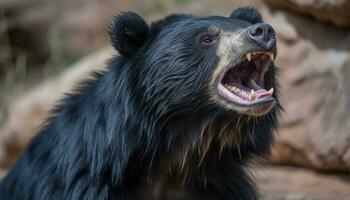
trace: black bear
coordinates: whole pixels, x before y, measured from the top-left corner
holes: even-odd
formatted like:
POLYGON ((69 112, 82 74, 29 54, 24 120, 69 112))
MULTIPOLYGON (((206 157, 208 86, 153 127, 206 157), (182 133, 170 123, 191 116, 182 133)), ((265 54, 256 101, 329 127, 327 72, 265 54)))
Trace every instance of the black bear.
POLYGON ((277 123, 277 118, 280 108, 277 95, 276 70, 273 64, 276 53, 276 43, 275 32, 271 26, 262 22, 261 16, 254 8, 238 8, 228 17, 217 16, 201 17, 184 14, 173 14, 149 25, 139 16, 132 12, 124 12, 115 17, 109 29, 112 44, 120 53, 109 61, 107 70, 95 74, 93 79, 80 86, 75 93, 67 96, 54 110, 55 115, 48 120, 37 136, 33 138, 23 154, 0 185, 0 200, 92 200, 100 199, 119 200, 254 200, 260 198, 244 166, 253 159, 267 154, 277 123))

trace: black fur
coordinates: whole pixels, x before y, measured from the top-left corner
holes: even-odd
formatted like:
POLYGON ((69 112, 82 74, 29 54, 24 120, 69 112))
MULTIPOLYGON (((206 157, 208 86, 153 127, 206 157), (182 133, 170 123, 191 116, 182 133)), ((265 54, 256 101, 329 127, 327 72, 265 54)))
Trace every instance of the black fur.
POLYGON ((150 31, 149 27, 145 21, 140 16, 135 13, 129 11, 127 12, 123 12, 116 16, 112 22, 109 27, 109 33, 112 45, 117 49, 122 56, 128 57, 136 53, 137 50, 143 45, 145 41, 148 37, 150 31))
POLYGON ((247 21, 253 24, 260 23, 264 22, 263 21, 262 18, 260 14, 256 9, 249 7, 242 7, 238 9, 237 9, 232 13, 230 17, 233 18, 235 18, 247 21))
MULTIPOLYGON (((114 58, 109 62, 107 71, 95 75, 95 79, 86 83, 74 94, 68 96, 54 111, 55 115, 46 124, 31 142, 24 153, 0 185, 0 200, 53 200, 58 199, 71 200, 76 199, 93 200, 97 199, 138 200, 201 200, 222 199, 251 200, 259 198, 245 168, 248 160, 268 153, 276 123, 277 106, 264 117, 250 117, 225 109, 210 100, 207 85, 219 58, 215 56, 215 47, 203 49, 198 42, 196 34, 208 28, 208 24, 221 24, 219 19, 208 18, 202 22, 200 18, 188 15, 174 15, 155 23, 150 28, 138 15, 131 13, 123 13, 113 22, 110 31, 112 42, 121 55, 114 58)), ((276 88, 274 66, 268 73, 266 84, 276 88)), ((237 27, 234 19, 226 18, 222 27, 229 29, 237 27)))

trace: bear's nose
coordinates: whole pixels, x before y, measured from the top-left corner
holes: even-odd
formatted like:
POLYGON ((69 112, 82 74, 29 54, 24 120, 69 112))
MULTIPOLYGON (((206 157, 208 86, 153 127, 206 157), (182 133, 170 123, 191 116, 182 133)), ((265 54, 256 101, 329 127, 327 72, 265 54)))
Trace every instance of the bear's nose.
POLYGON ((259 46, 265 50, 269 51, 270 50, 274 47, 276 43, 275 32, 271 26, 267 24, 263 23, 258 23, 249 27, 246 33, 249 40, 259 46))

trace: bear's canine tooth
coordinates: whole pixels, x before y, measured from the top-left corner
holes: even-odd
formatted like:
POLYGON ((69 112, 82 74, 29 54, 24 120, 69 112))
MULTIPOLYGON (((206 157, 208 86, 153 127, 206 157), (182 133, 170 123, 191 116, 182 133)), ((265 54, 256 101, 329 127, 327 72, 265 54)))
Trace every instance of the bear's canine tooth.
POLYGON ((271 61, 274 61, 274 54, 271 52, 269 52, 267 53, 270 58, 271 61))
POLYGON ((248 52, 246 55, 248 61, 251 61, 251 52, 248 52))
POLYGON ((272 95, 274 91, 274 89, 272 88, 268 91, 268 95, 271 96, 272 96, 272 95))
POLYGON ((255 91, 252 89, 249 95, 249 99, 250 101, 254 101, 255 100, 257 95, 255 91))

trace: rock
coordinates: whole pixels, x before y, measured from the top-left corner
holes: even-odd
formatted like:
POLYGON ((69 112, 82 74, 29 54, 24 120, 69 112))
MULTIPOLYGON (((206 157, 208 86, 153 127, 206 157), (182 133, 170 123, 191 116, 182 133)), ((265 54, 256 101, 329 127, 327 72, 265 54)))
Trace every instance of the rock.
POLYGON ((0 139, 0 169, 6 169, 14 163, 28 142, 36 133, 42 122, 49 116, 50 112, 49 112, 60 99, 65 96, 66 93, 73 92, 76 85, 89 78, 92 71, 103 70, 104 64, 114 51, 110 48, 106 48, 88 56, 72 66, 58 77, 46 81, 39 86, 18 97, 9 107, 9 116, 4 126, 0 128, 1 132, 0 139))
POLYGON ((39 65, 48 61, 54 62, 65 59, 68 60, 85 55, 95 49, 103 47, 108 40, 108 37, 105 30, 112 16, 119 10, 128 8, 131 5, 125 0, 116 1, 110 0, 91 0, 87 1, 83 0, 58 0, 4 0, 0 2, 0 6, 7 24, 8 34, 11 46, 15 49, 13 53, 17 54, 21 53, 25 54, 29 66, 39 65))
POLYGON ((337 200, 348 200, 350 195, 350 176, 342 174, 334 175, 318 173, 310 170, 292 167, 286 167, 266 166, 261 168, 253 170, 259 189, 262 195, 262 200, 328 200, 332 199, 337 200))
POLYGON ((281 126, 272 151, 272 159, 273 163, 300 165, 320 170, 350 172, 350 117, 349 113, 350 109, 350 32, 346 30, 327 24, 322 23, 309 18, 291 13, 280 11, 270 12, 265 10, 264 14, 267 20, 276 30, 278 37, 278 53, 276 64, 280 69, 281 91, 281 102, 286 111, 282 115, 281 126))
POLYGON ((314 17, 322 21, 329 22, 341 27, 350 27, 350 1, 346 0, 283 0, 285 1, 277 0, 265 0, 271 7, 287 9, 295 12, 309 15, 314 17))

